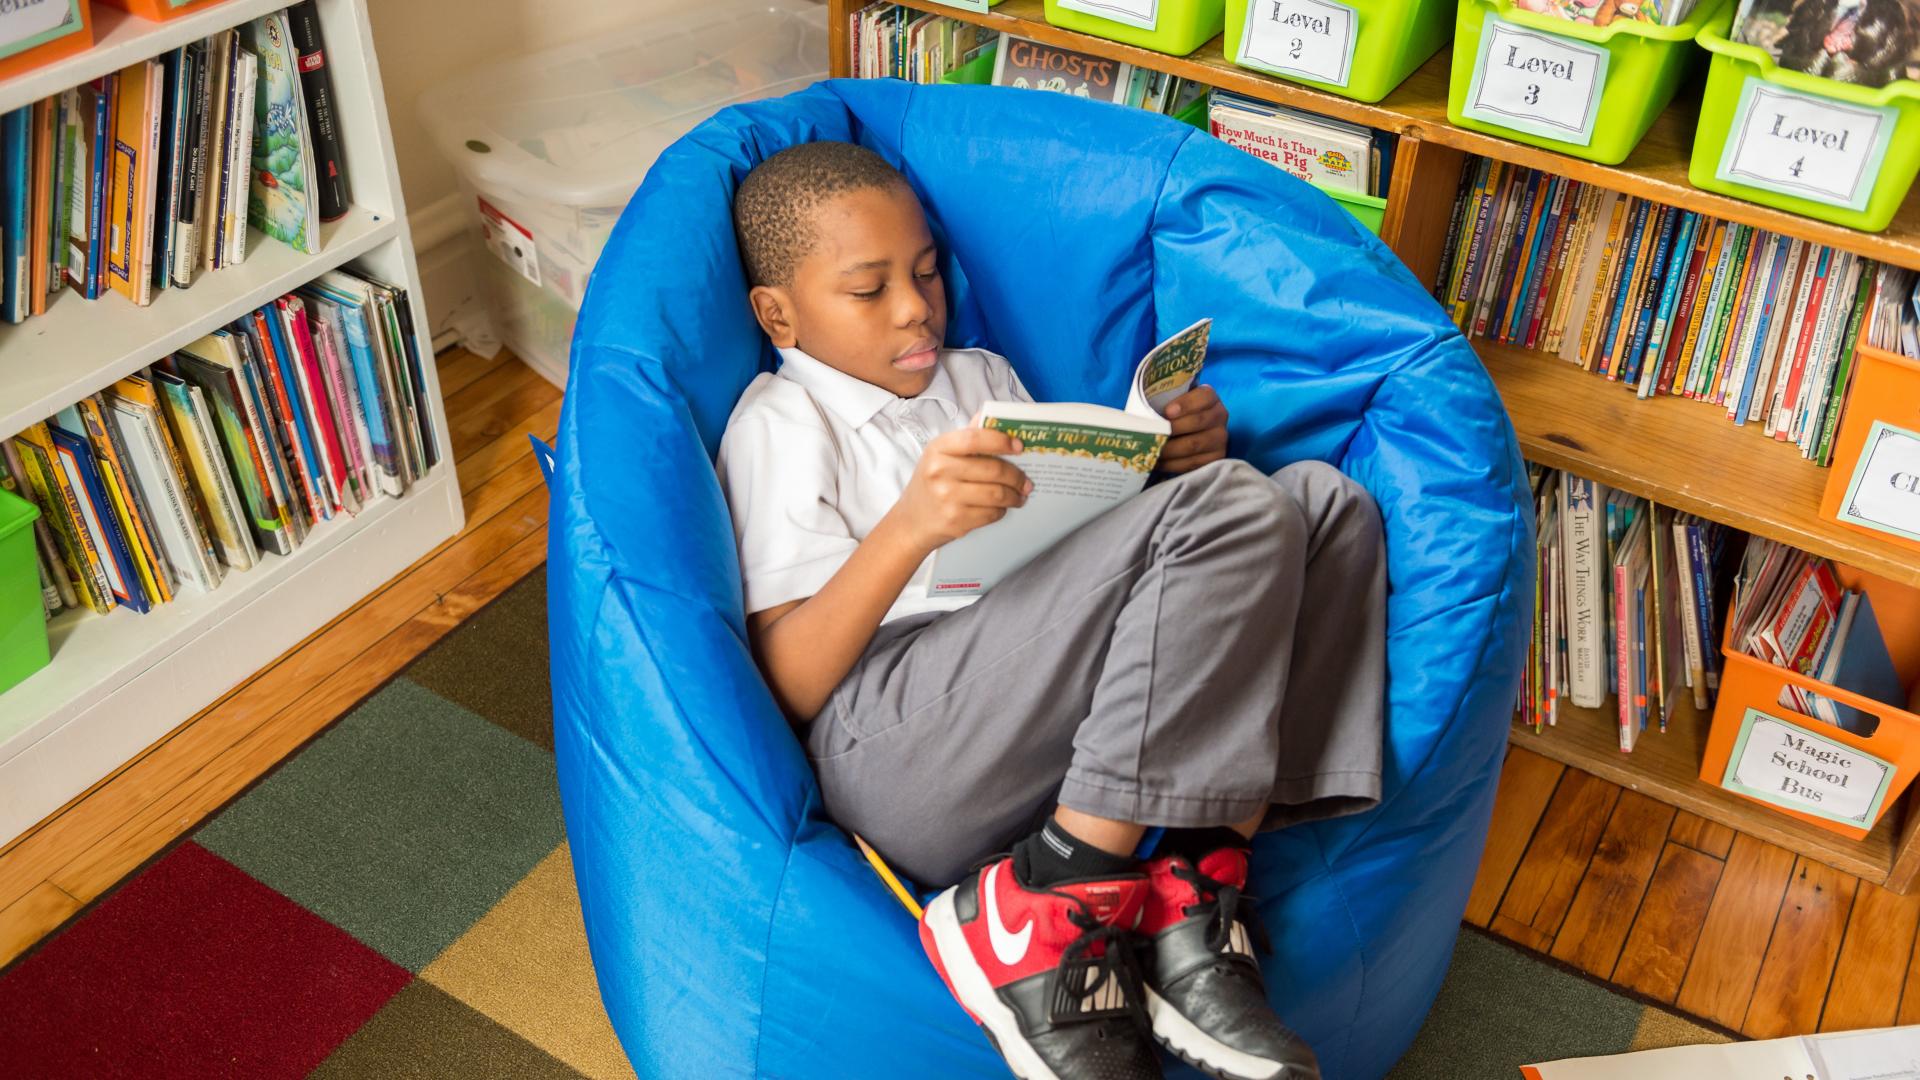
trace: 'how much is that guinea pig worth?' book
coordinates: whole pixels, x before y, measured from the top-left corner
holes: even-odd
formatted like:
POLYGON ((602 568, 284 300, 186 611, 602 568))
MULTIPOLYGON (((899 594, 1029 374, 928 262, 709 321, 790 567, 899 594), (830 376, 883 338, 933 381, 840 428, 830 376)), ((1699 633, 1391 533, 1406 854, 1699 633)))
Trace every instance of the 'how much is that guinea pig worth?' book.
POLYGON ((976 426, 1001 430, 1021 441, 1022 453, 1005 458, 1023 471, 1034 486, 1025 505, 939 549, 934 556, 929 595, 979 595, 1078 528, 1142 490, 1172 429, 1162 411, 1195 383, 1205 358, 1212 319, 1202 319, 1155 346, 1135 369, 1125 410, 1084 403, 987 402, 973 420, 976 426))

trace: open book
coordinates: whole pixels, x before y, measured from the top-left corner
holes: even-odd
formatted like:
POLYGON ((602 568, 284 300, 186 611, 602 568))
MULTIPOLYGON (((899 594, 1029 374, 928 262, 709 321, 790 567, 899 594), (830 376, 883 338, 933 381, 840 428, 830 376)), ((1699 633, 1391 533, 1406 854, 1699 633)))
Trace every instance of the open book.
POLYGON ((1818 1034, 1762 1041, 1673 1047, 1612 1056, 1571 1059, 1521 1067, 1526 1080, 1802 1080, 1920 1080, 1920 1027, 1911 1026, 1818 1034))
POLYGON ((928 594, 938 596, 981 594, 1077 528, 1143 489, 1171 430, 1161 410, 1192 387, 1204 362, 1211 320, 1205 318, 1155 346, 1136 367, 1125 410, 1083 403, 988 402, 975 417, 975 425, 1004 431, 1021 441, 1024 451, 1007 459, 1020 468, 1034 485, 1027 503, 994 522, 940 548, 934 558, 928 594))

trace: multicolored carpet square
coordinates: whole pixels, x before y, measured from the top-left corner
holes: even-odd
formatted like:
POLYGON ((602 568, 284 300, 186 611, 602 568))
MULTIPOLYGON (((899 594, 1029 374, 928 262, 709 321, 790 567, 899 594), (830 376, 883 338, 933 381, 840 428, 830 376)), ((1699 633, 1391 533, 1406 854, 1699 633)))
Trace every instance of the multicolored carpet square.
MULTIPOLYGON (((512 588, 218 815, 0 974, 0 1076, 9 1080, 249 1078, 628 1078, 634 1075, 600 1004, 585 941, 554 780, 543 568, 512 588)), ((1511 1080, 1522 1062, 1720 1038, 1673 1014, 1641 1004, 1477 933, 1464 933, 1441 1001, 1395 1080, 1511 1080)))

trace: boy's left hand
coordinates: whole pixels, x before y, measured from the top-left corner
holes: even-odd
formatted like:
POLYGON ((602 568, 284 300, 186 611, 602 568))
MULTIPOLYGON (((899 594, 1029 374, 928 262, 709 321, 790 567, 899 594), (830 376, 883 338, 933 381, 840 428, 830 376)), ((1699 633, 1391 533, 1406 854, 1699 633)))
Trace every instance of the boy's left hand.
POLYGON ((1171 436, 1164 446, 1157 470, 1168 473, 1185 473, 1226 457, 1227 443, 1227 409, 1212 387, 1202 385, 1194 387, 1168 405, 1164 414, 1171 423, 1171 436))

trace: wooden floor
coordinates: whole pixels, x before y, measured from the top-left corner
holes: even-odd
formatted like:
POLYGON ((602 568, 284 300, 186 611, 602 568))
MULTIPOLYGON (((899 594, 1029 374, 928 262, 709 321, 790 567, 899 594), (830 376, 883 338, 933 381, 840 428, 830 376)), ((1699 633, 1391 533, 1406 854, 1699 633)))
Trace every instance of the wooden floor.
MULTIPOLYGON (((1909 979, 1920 921, 1920 895, 1902 897, 1516 747, 1505 762, 1492 831, 1467 912, 1468 921, 1660 1002, 1755 1037, 1920 1022, 1920 978, 1909 979)), ((547 500, 525 437, 552 438, 559 416, 560 393, 510 355, 489 361, 458 351, 439 357, 453 445, 468 517, 466 530, 109 778, 0 852, 0 965, 12 959, 204 819, 545 558, 547 500)))

